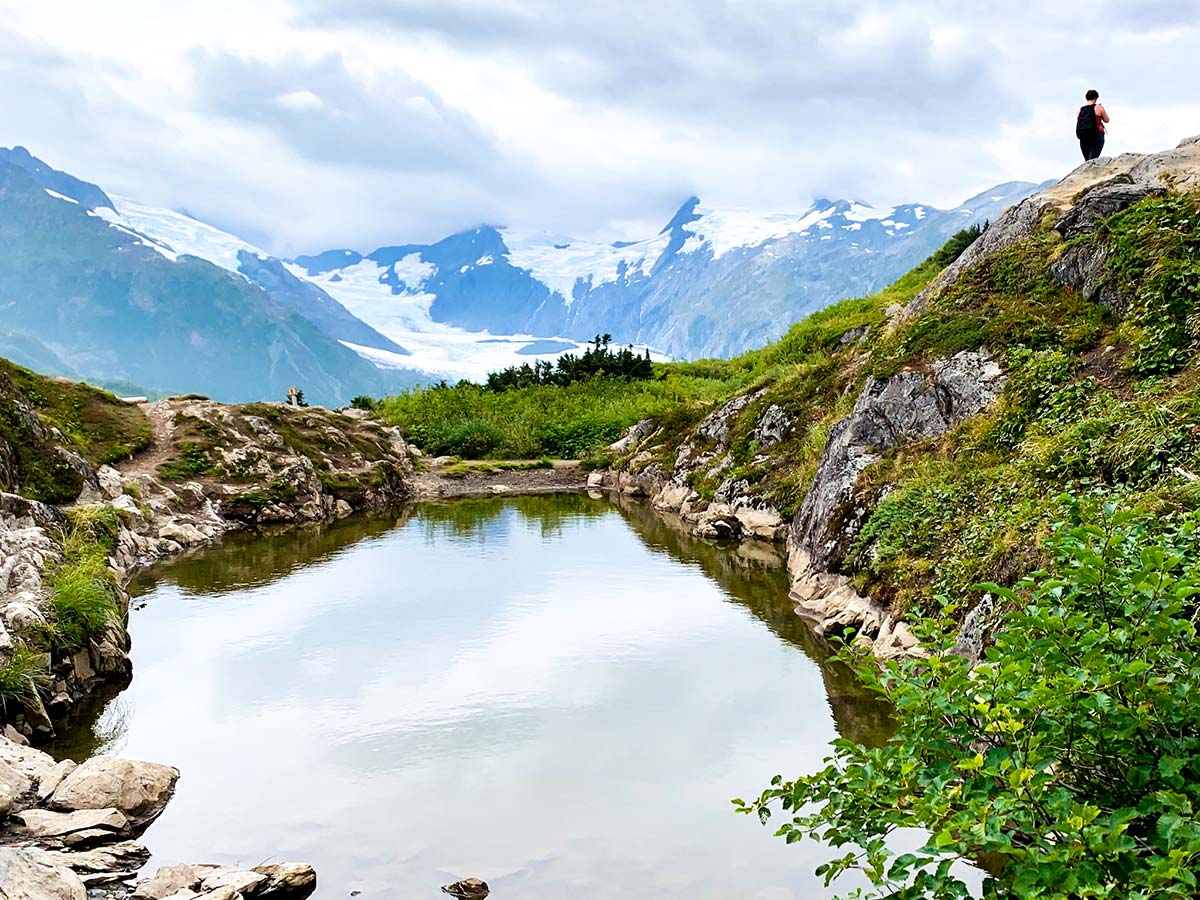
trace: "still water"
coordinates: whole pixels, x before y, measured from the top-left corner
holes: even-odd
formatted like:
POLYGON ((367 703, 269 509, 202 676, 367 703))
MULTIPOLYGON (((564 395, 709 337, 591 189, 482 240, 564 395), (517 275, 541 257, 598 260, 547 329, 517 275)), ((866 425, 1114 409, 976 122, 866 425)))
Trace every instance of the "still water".
POLYGON ((882 710, 857 694, 847 674, 823 663, 826 653, 791 610, 782 559, 760 544, 727 549, 697 541, 644 507, 566 495, 419 505, 401 515, 265 536, 229 536, 221 546, 155 568, 135 584, 133 685, 56 749, 77 759, 96 749, 177 765, 183 773, 175 799, 144 837, 157 865, 188 861, 238 862, 304 860, 318 867, 318 898, 442 898, 438 885, 472 875, 489 881, 495 900, 622 898, 811 898, 830 895, 811 871, 826 855, 813 844, 786 846, 755 820, 732 813, 730 798, 755 794, 775 775, 815 770, 838 734, 872 741, 887 724, 882 710))

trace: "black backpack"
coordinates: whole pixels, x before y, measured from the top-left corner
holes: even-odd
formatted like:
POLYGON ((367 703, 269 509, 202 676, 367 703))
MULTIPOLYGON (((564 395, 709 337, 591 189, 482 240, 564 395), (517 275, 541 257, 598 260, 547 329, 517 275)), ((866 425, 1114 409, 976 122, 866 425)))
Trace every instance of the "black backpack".
POLYGON ((1082 140, 1096 137, 1099 133, 1095 106, 1090 103, 1081 107, 1078 114, 1076 130, 1076 137, 1082 140))

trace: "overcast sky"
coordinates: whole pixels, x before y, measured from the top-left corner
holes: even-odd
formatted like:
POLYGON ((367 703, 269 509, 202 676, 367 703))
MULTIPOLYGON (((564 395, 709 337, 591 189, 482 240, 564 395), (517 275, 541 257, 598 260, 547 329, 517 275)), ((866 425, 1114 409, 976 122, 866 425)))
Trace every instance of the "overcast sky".
POLYGON ((182 5, 148 0, 0 0, 0 145, 22 144, 52 164, 119 194, 192 212, 284 254, 429 240, 484 221, 585 236, 640 237, 662 225, 685 197, 696 193, 709 205, 800 211, 816 196, 860 198, 879 206, 910 200, 950 206, 999 181, 1058 178, 1078 162, 1073 118, 1086 88, 1097 87, 1112 116, 1108 151, 1159 150, 1200 129, 1200 0, 1060 0, 1050 3, 950 0, 375 0, 210 0, 182 5))

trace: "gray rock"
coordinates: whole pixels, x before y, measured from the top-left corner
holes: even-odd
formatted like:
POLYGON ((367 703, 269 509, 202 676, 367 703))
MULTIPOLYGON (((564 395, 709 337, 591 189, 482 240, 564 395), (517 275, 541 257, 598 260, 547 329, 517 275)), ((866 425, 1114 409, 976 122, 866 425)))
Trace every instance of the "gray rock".
POLYGON ((179 773, 178 769, 158 764, 121 759, 105 756, 97 756, 84 762, 66 776, 50 796, 47 805, 56 810, 73 810, 115 808, 126 815, 135 829, 143 827, 159 815, 172 796, 179 773))
POLYGON ((15 818, 22 822, 26 829, 36 837, 61 837, 74 832, 97 830, 104 830, 116 835, 128 834, 129 828, 129 821, 123 813, 113 807, 103 809, 84 809, 71 812, 59 812, 42 809, 30 809, 16 814, 15 818))
POLYGON ((867 510, 855 508, 854 486, 860 474, 887 450, 914 440, 935 437, 994 403, 1006 382, 998 364, 985 351, 963 351, 948 360, 935 363, 930 374, 914 371, 901 372, 887 379, 869 378, 851 413, 833 426, 819 462, 814 481, 792 525, 796 546, 807 554, 817 571, 827 571, 850 543, 867 510))
POLYGON ((695 433, 698 437, 715 442, 720 449, 728 445, 732 430, 739 413, 760 397, 762 391, 753 393, 740 395, 727 402, 718 410, 708 416, 697 426, 695 433))
POLYGON ((74 872, 52 861, 51 854, 33 849, 19 849, 8 847, 0 847, 0 900, 88 900, 84 884, 74 872))
POLYGON ((201 873, 201 890, 206 891, 213 891, 223 888, 232 888, 237 894, 253 894, 256 890, 267 886, 268 877, 261 873, 229 867, 221 867, 215 870, 201 873))
POLYGON ((783 440, 790 429, 790 423, 781 407, 772 403, 766 410, 756 426, 753 436, 760 448, 767 448, 783 440))
POLYGON ((1104 220, 1148 197, 1166 194, 1166 190, 1163 186, 1151 183, 1135 183, 1132 174, 1125 173, 1087 189, 1075 199, 1074 205, 1059 218, 1054 227, 1068 240, 1090 233, 1104 220))

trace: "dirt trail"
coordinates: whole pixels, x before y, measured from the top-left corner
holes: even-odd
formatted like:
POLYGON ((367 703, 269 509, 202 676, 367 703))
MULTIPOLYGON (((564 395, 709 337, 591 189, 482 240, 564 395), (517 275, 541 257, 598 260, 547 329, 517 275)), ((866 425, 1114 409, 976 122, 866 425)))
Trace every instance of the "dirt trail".
POLYGON ((151 441, 149 447, 128 460, 115 464, 115 468, 127 477, 142 475, 155 475, 159 465, 171 458, 173 451, 172 436, 175 419, 175 411, 168 401, 157 401, 139 405, 150 421, 152 432, 151 441))

